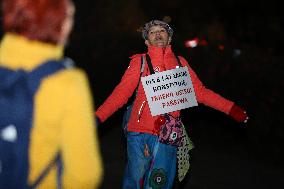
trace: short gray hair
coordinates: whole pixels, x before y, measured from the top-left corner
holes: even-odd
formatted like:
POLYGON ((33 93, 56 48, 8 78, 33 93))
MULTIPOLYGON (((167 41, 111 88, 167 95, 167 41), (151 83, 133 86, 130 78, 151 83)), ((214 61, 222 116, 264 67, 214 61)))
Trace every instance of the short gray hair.
POLYGON ((173 35, 173 30, 166 22, 158 20, 153 20, 145 24, 142 30, 142 36, 146 41, 148 38, 148 33, 151 27, 154 26, 160 26, 164 28, 167 32, 170 37, 174 36, 173 35))

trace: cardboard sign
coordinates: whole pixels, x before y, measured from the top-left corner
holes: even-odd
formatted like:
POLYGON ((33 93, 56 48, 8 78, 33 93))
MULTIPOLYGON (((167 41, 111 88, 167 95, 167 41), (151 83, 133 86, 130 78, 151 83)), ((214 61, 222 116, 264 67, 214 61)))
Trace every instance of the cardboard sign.
POLYGON ((160 72, 147 76, 141 78, 142 84, 145 92, 152 116, 158 115, 175 111, 187 108, 198 105, 190 76, 187 66, 161 72, 160 72))

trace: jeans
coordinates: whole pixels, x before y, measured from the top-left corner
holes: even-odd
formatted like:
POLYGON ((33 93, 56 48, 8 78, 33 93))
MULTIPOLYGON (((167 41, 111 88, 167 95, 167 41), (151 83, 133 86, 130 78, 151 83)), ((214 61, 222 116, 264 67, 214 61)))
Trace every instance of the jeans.
POLYGON ((123 189, 168 189, 172 188, 175 176, 176 170, 176 156, 177 148, 174 146, 163 144, 158 141, 158 137, 150 134, 134 132, 127 132, 127 152, 128 160, 124 175, 123 185, 123 189))

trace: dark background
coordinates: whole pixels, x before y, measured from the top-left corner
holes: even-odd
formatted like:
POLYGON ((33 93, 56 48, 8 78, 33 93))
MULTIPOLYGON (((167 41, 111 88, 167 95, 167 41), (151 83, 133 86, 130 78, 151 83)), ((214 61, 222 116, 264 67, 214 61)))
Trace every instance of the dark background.
MULTIPOLYGON (((283 169, 284 147, 283 143, 284 139, 282 100, 284 59, 282 46, 284 41, 282 8, 275 0, 252 2, 241 0, 212 1, 206 0, 193 1, 189 0, 142 0, 85 0, 75 2, 77 9, 75 27, 65 54, 74 59, 79 67, 83 68, 88 74, 96 106, 101 105, 119 81, 130 61, 129 57, 136 53, 144 53, 147 49, 139 31, 142 25, 152 19, 164 19, 168 21, 174 30, 173 49, 177 54, 185 57, 207 87, 245 108, 250 118, 248 124, 238 124, 224 114, 215 110, 202 105, 183 111, 183 120, 195 145, 191 158, 191 171, 182 183, 177 182, 175 188, 208 189, 219 189, 284 188, 283 169), (193 48, 186 48, 183 42, 196 37, 206 40, 209 45, 193 48)), ((125 107, 118 111, 99 128, 99 136, 105 171, 104 180, 101 189, 120 188, 126 159, 125 152, 125 142, 121 129, 121 120, 125 107)))
MULTIPOLYGON (((175 53, 186 58, 201 80, 207 87, 245 108, 250 118, 248 124, 238 124, 226 115, 213 109, 201 105, 183 111, 183 120, 195 145, 191 155, 191 171, 182 183, 176 182, 175 188, 208 189, 251 189, 284 188, 284 159, 284 142, 283 105, 282 94, 284 88, 283 73, 284 66, 283 45, 284 40, 283 29, 284 20, 282 15, 283 9, 276 0, 263 1, 235 0, 217 1, 202 0, 196 1, 186 0, 75 0, 76 9, 75 27, 65 54, 75 60, 76 64, 87 72, 96 106, 101 105, 117 84, 129 63, 129 57, 136 53, 142 53, 147 50, 139 30, 144 23, 154 19, 167 20, 174 30, 174 35, 172 45, 175 53), (206 40, 208 45, 186 48, 183 42, 196 37, 206 40)), ((121 122, 125 106, 99 127, 99 137, 105 172, 101 189, 112 189, 121 188, 122 178, 126 159, 125 142, 121 128, 121 122)))

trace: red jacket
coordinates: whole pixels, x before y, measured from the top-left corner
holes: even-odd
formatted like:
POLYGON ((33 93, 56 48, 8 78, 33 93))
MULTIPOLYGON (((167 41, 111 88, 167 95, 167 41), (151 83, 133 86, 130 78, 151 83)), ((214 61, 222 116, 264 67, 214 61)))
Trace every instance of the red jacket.
MULTIPOLYGON (((103 122, 112 115, 115 111, 123 106, 133 94, 139 80, 141 63, 141 57, 144 54, 138 54, 131 57, 132 58, 129 67, 125 72, 119 84, 115 88, 112 93, 98 109, 96 112, 96 116, 103 122)), ((154 129, 154 122, 158 116, 152 116, 147 102, 146 97, 141 81, 140 81, 136 98, 132 110, 128 126, 128 131, 142 132, 146 133, 155 134, 154 129)), ((183 57, 179 57, 182 65, 188 67, 196 97, 198 102, 228 114, 234 103, 224 98, 205 87, 183 57)), ((178 64, 177 60, 171 49, 171 45, 164 50, 158 47, 150 46, 148 49, 148 53, 151 59, 154 70, 159 72, 176 68, 178 64)), ((146 63, 142 76, 150 75, 150 72, 146 63)), ((170 112, 175 117, 180 115, 180 111, 170 112)))

